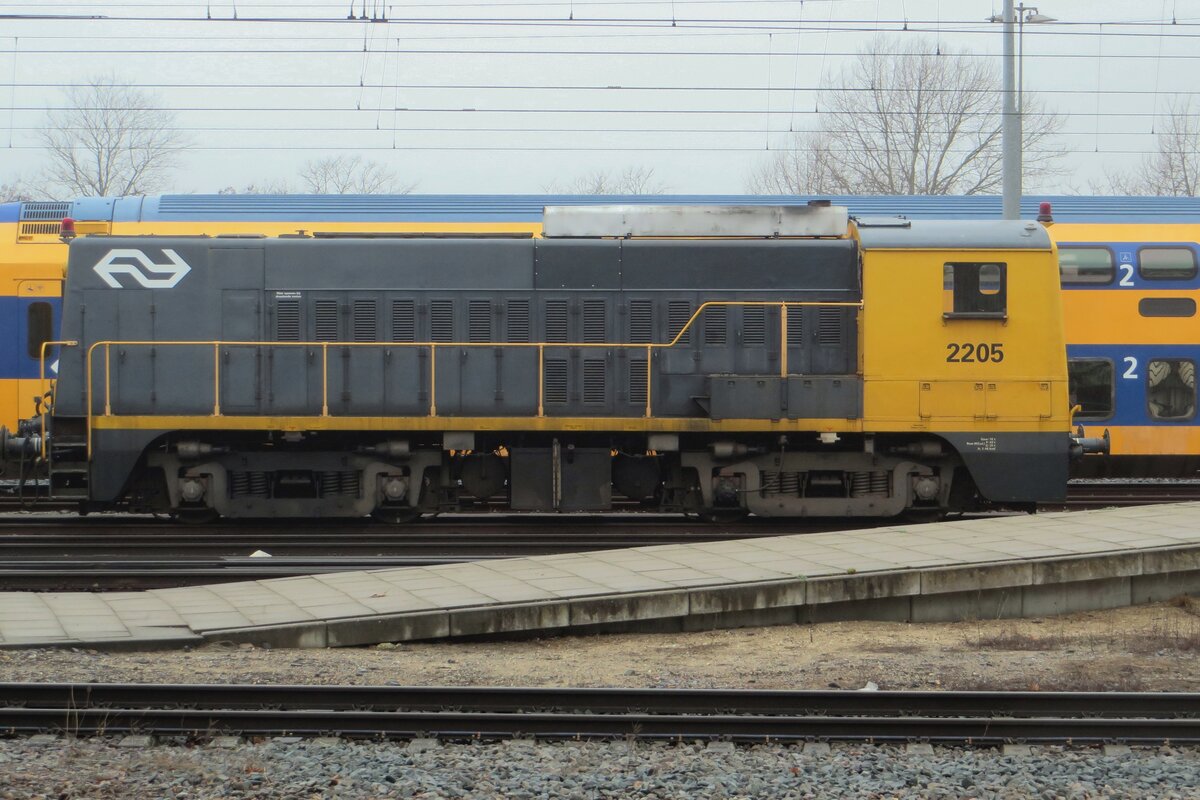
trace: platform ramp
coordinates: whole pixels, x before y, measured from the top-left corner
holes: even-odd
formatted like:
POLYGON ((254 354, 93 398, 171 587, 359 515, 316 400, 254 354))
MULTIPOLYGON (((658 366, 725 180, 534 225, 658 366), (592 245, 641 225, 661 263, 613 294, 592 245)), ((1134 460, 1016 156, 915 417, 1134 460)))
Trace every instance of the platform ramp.
POLYGON ((862 619, 932 622, 1048 615, 1153 602, 1200 590, 1200 502, 1095 511, 1015 516, 706 543, 669 545, 422 567, 395 568, 135 592, 91 593, 0 593, 0 648, 81 647, 104 649, 158 649, 221 642, 268 644, 275 647, 325 647, 499 635, 539 635, 636 630, 688 630, 862 619))

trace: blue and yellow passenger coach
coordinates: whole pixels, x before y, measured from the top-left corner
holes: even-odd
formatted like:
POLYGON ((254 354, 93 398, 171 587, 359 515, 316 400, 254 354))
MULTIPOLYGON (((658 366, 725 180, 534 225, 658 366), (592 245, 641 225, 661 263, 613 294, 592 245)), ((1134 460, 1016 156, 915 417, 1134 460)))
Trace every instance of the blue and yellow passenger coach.
POLYGON ((59 375, 50 411, 2 437, 8 458, 37 457, 55 497, 78 499, 86 508, 167 511, 186 517, 379 516, 392 521, 434 512, 491 508, 537 511, 600 511, 620 506, 718 516, 884 516, 991 507, 1023 508, 1064 497, 1072 442, 1057 258, 1045 228, 1035 222, 850 220, 845 209, 817 202, 808 206, 547 208, 541 235, 400 236, 372 234, 260 237, 79 237, 72 241, 64 295, 59 375))
POLYGON ((1080 460, 1080 474, 1124 476, 1151 475, 1194 475, 1200 466, 1200 429, 1196 421, 1197 397, 1196 368, 1200 360, 1200 321, 1196 318, 1200 287, 1200 224, 1127 223, 1123 224, 1051 223, 1048 232, 1058 244, 1068 339, 1068 366, 1076 421, 1091 435, 1111 435, 1111 458, 1080 460))
MULTIPOLYGON (((46 389, 41 374, 43 344, 57 338, 61 318, 62 284, 66 263, 67 248, 59 238, 64 203, 2 203, 0 207, 0 423, 12 426, 19 416, 28 416, 35 407, 35 401, 46 389)), ((53 365, 53 347, 48 349, 49 363, 53 365)))

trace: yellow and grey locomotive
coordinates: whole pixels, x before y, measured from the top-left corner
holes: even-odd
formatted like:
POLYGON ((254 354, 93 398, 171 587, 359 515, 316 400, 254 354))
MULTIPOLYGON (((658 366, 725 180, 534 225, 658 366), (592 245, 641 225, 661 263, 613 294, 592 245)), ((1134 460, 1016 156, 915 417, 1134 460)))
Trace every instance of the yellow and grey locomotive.
POLYGON ((77 498, 88 508, 154 509, 192 517, 376 516, 396 520, 432 512, 489 508, 574 512, 626 507, 709 515, 878 516, 995 506, 1022 507, 1064 496, 1071 443, 1057 260, 1044 227, 1021 222, 854 221, 840 208, 818 203, 797 207, 547 207, 541 237, 485 236, 78 237, 70 247, 56 390, 49 410, 0 442, 8 457, 36 461, 55 498, 77 498))

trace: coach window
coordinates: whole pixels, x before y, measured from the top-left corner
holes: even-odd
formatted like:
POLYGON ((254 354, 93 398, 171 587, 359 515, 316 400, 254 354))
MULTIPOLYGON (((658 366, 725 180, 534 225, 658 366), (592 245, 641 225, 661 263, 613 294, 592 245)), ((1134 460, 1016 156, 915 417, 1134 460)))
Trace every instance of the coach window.
POLYGON ((1111 282, 1115 273, 1113 253, 1108 249, 1100 247, 1059 247, 1059 261, 1061 280, 1062 284, 1102 284, 1111 282))
POLYGON ((1006 319, 1006 265, 997 263, 949 263, 944 265, 943 284, 945 301, 943 318, 947 319, 962 318, 1006 319))
POLYGON ((1197 266, 1195 254, 1190 248, 1178 247, 1154 247, 1141 249, 1138 254, 1139 262, 1139 273, 1142 278, 1153 280, 1187 280, 1195 277, 1197 273, 1197 266))
POLYGON ((1078 420, 1102 420, 1112 416, 1114 408, 1115 383, 1113 362, 1106 359, 1073 359, 1068 361, 1068 373, 1071 408, 1077 405, 1081 407, 1074 417, 1078 420))
MULTIPOLYGON (((44 302, 34 302, 28 307, 27 316, 27 351, 30 358, 41 359, 43 343, 53 340, 53 317, 51 304, 44 302)), ((52 348, 47 348, 47 357, 50 357, 52 348)))
POLYGON ((1196 401, 1196 376, 1195 363, 1188 359, 1162 359, 1149 361, 1147 372, 1147 399, 1150 415, 1158 419, 1187 419, 1194 416, 1196 401))

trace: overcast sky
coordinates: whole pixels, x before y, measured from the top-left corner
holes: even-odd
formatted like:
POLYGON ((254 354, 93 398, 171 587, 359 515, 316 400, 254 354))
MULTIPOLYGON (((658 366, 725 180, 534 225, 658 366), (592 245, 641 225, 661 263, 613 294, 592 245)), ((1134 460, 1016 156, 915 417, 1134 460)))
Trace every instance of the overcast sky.
MULTIPOLYGON (((291 179, 305 160, 353 153, 387 164, 422 193, 536 193, 594 171, 652 167, 661 187, 680 194, 744 192, 748 174, 776 148, 790 147, 794 130, 820 129, 820 86, 834 84, 847 59, 877 36, 934 41, 946 51, 970 51, 1000 64, 1001 26, 984 21, 1003 6, 986 0, 587 1, 423 0, 395 3, 317 0, 85 0, 27 3, 1 1, 0 47, 0 182, 36 177, 41 155, 34 134, 49 107, 63 104, 63 87, 104 75, 141 86, 174 114, 193 145, 182 157, 174 190, 212 193, 224 187, 291 179)), ((1058 144, 1069 152, 1066 177, 1026 183, 1026 192, 1079 193, 1114 167, 1134 168, 1155 146, 1155 122, 1171 102, 1200 93, 1200 0, 1125 2, 1047 0, 1038 11, 1059 21, 1024 26, 1024 87, 1065 120, 1058 144)))

